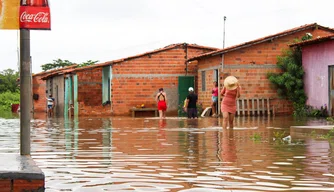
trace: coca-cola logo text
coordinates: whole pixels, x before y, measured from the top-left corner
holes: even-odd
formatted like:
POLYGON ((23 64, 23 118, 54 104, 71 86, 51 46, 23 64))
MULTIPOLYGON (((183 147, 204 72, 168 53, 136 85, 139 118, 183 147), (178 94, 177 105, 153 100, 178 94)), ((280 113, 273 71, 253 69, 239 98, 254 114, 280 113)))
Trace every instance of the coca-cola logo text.
POLYGON ((49 23, 49 13, 44 12, 40 12, 32 14, 30 14, 25 11, 21 13, 20 18, 20 22, 25 22, 32 23, 30 22, 37 23, 49 23))

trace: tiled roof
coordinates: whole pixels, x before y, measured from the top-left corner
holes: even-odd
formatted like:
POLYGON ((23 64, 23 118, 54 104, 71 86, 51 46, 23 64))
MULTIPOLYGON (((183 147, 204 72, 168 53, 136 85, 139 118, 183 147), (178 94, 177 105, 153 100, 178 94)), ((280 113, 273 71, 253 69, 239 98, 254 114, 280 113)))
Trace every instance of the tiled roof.
POLYGON ((327 27, 322 26, 317 24, 318 23, 311 23, 313 24, 309 24, 298 27, 283 31, 279 33, 267 36, 251 41, 240 44, 215 51, 210 52, 188 59, 188 61, 191 61, 200 59, 205 57, 219 55, 228 52, 251 46, 255 44, 258 44, 263 42, 291 34, 308 29, 317 27, 322 29, 334 32, 334 29, 327 27))
POLYGON ((156 53, 171 49, 175 48, 179 46, 186 46, 194 48, 213 50, 218 50, 218 48, 211 47, 198 45, 197 44, 179 43, 177 44, 173 44, 151 51, 140 54, 119 59, 97 64, 87 66, 74 69, 67 71, 70 72, 79 71, 93 68, 106 66, 122 62, 133 59, 156 53))
POLYGON ((334 35, 329 35, 327 36, 319 37, 312 39, 296 43, 294 43, 289 45, 290 47, 297 46, 303 46, 313 44, 319 43, 324 41, 333 40, 334 40, 334 35))
POLYGON ((194 48, 204 49, 211 50, 218 50, 218 48, 211 47, 194 44, 183 43, 179 43, 177 44, 173 44, 151 51, 136 55, 127 57, 125 58, 114 60, 87 66, 78 68, 76 68, 77 66, 69 68, 70 67, 65 67, 63 68, 50 71, 43 72, 35 75, 40 75, 44 74, 45 76, 41 79, 46 79, 52 76, 69 73, 77 71, 80 71, 88 69, 93 69, 93 68, 106 66, 118 63, 129 60, 156 53, 175 48, 179 46, 186 46, 194 48))
POLYGON ((56 69, 48 71, 45 71, 31 75, 34 77, 35 76, 47 76, 51 74, 60 72, 65 70, 72 69, 78 66, 76 65, 78 64, 75 64, 61 68, 56 69))

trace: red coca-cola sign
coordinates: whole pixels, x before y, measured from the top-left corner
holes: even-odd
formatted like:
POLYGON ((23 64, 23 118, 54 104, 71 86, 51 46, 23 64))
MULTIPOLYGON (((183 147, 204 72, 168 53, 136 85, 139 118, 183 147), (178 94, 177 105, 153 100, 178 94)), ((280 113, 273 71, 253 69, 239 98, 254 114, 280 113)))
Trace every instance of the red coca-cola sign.
POLYGON ((20 29, 37 29, 50 30, 51 28, 51 24, 50 9, 48 5, 48 1, 46 0, 21 0, 21 4, 19 14, 19 21, 20 29))

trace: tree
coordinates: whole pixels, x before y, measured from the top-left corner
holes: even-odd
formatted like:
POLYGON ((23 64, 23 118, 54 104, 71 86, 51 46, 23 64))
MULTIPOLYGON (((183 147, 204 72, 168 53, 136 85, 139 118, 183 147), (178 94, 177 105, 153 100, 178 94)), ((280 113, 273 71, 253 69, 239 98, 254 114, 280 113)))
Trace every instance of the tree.
MULTIPOLYGON (((74 65, 75 63, 68 61, 70 60, 66 60, 56 59, 58 60, 53 60, 53 63, 49 63, 42 65, 41 66, 43 71, 46 71, 56 69, 62 68, 67 66, 74 65)), ((82 67, 96 64, 99 61, 95 61, 89 60, 88 61, 80 63, 77 67, 82 67)))
POLYGON ((42 65, 41 66, 42 70, 45 71, 51 70, 54 69, 62 68, 68 66, 75 64, 67 60, 56 59, 58 60, 53 60, 53 63, 49 63, 42 65))
POLYGON ((19 92, 19 88, 18 86, 17 79, 19 78, 19 74, 18 72, 13 70, 14 69, 7 69, 0 72, 0 93, 9 92, 19 92))
POLYGON ((85 62, 79 64, 78 67, 82 67, 96 64, 96 63, 100 61, 96 60, 96 61, 89 60, 85 62))

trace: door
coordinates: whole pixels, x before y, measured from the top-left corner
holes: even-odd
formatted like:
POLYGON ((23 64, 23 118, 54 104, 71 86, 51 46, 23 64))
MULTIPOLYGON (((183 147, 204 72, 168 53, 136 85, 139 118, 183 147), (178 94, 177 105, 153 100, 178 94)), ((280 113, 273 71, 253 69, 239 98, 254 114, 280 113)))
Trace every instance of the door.
POLYGON ((188 90, 189 87, 193 87, 195 89, 194 85, 195 81, 195 80, 194 76, 181 76, 179 77, 178 78, 178 96, 179 94, 178 103, 178 116, 182 116, 184 115, 182 111, 183 103, 189 93, 188 90))
POLYGON ((329 115, 332 116, 334 115, 334 66, 329 66, 329 94, 329 115))

